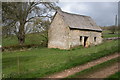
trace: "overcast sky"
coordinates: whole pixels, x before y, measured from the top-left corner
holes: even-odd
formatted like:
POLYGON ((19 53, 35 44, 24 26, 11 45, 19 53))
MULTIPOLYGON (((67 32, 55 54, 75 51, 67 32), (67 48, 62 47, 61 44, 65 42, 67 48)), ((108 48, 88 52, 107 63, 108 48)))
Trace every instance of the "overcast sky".
POLYGON ((63 11, 71 13, 79 14, 82 15, 91 16, 99 26, 105 26, 114 25, 115 23, 115 17, 118 12, 118 3, 116 2, 59 2, 59 5, 63 11))

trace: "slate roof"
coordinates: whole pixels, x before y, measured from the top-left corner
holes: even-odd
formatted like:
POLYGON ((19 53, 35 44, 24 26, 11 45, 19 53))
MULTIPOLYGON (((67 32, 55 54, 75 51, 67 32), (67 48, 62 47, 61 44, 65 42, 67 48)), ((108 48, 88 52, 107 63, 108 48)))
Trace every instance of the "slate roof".
POLYGON ((57 11, 62 17, 65 22, 70 28, 79 29, 93 30, 96 31, 102 31, 102 29, 98 26, 97 25, 91 17, 82 15, 74 14, 65 12, 58 10, 60 11, 57 11))

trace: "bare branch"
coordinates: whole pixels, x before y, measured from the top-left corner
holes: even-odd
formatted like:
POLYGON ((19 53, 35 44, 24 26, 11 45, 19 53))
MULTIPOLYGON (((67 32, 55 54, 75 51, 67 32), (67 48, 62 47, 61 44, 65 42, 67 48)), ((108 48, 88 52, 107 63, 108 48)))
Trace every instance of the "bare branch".
POLYGON ((32 17, 25 21, 28 22, 33 22, 29 20, 31 20, 36 18, 40 18, 45 17, 52 18, 52 16, 47 16, 49 15, 43 16, 38 16, 40 15, 32 17))

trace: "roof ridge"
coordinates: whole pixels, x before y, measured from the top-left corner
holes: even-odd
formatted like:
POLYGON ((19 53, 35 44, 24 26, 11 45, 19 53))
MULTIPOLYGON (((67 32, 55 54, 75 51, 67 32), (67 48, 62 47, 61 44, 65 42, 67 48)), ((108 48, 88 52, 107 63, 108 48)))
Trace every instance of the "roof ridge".
POLYGON ((89 16, 83 15, 72 13, 66 12, 61 10, 57 10, 57 12, 62 13, 64 13, 72 15, 80 16, 87 17, 91 17, 89 16))

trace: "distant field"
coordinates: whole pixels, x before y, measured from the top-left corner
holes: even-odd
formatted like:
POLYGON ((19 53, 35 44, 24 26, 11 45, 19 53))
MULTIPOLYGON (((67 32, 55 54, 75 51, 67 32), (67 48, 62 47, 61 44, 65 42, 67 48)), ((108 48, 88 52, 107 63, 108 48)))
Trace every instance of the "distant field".
POLYGON ((111 33, 111 31, 107 30, 103 30, 102 33, 111 33))
MULTIPOLYGON (((103 30, 102 33, 111 33, 111 31, 109 30, 103 30)), ((120 31, 116 30, 115 33, 120 33, 120 31)))
POLYGON ((120 35, 118 35, 118 32, 115 32, 115 34, 109 34, 112 33, 108 30, 103 30, 102 35, 103 33, 103 38, 107 38, 116 37, 120 37, 120 35))
POLYGON ((116 37, 120 37, 120 35, 116 34, 103 34, 103 38, 107 38, 116 37))
POLYGON ((90 48, 85 48, 81 47, 70 50, 63 50, 55 49, 41 48, 37 48, 25 51, 21 51, 7 52, 3 52, 3 58, 2 56, 3 63, 3 73, 4 77, 16 77, 31 78, 42 77, 55 72, 61 71, 65 69, 85 63, 92 60, 97 59, 104 56, 111 54, 118 51, 118 40, 114 40, 112 41, 108 41, 96 46, 88 47, 90 48), (19 76, 18 74, 19 72, 19 76))

